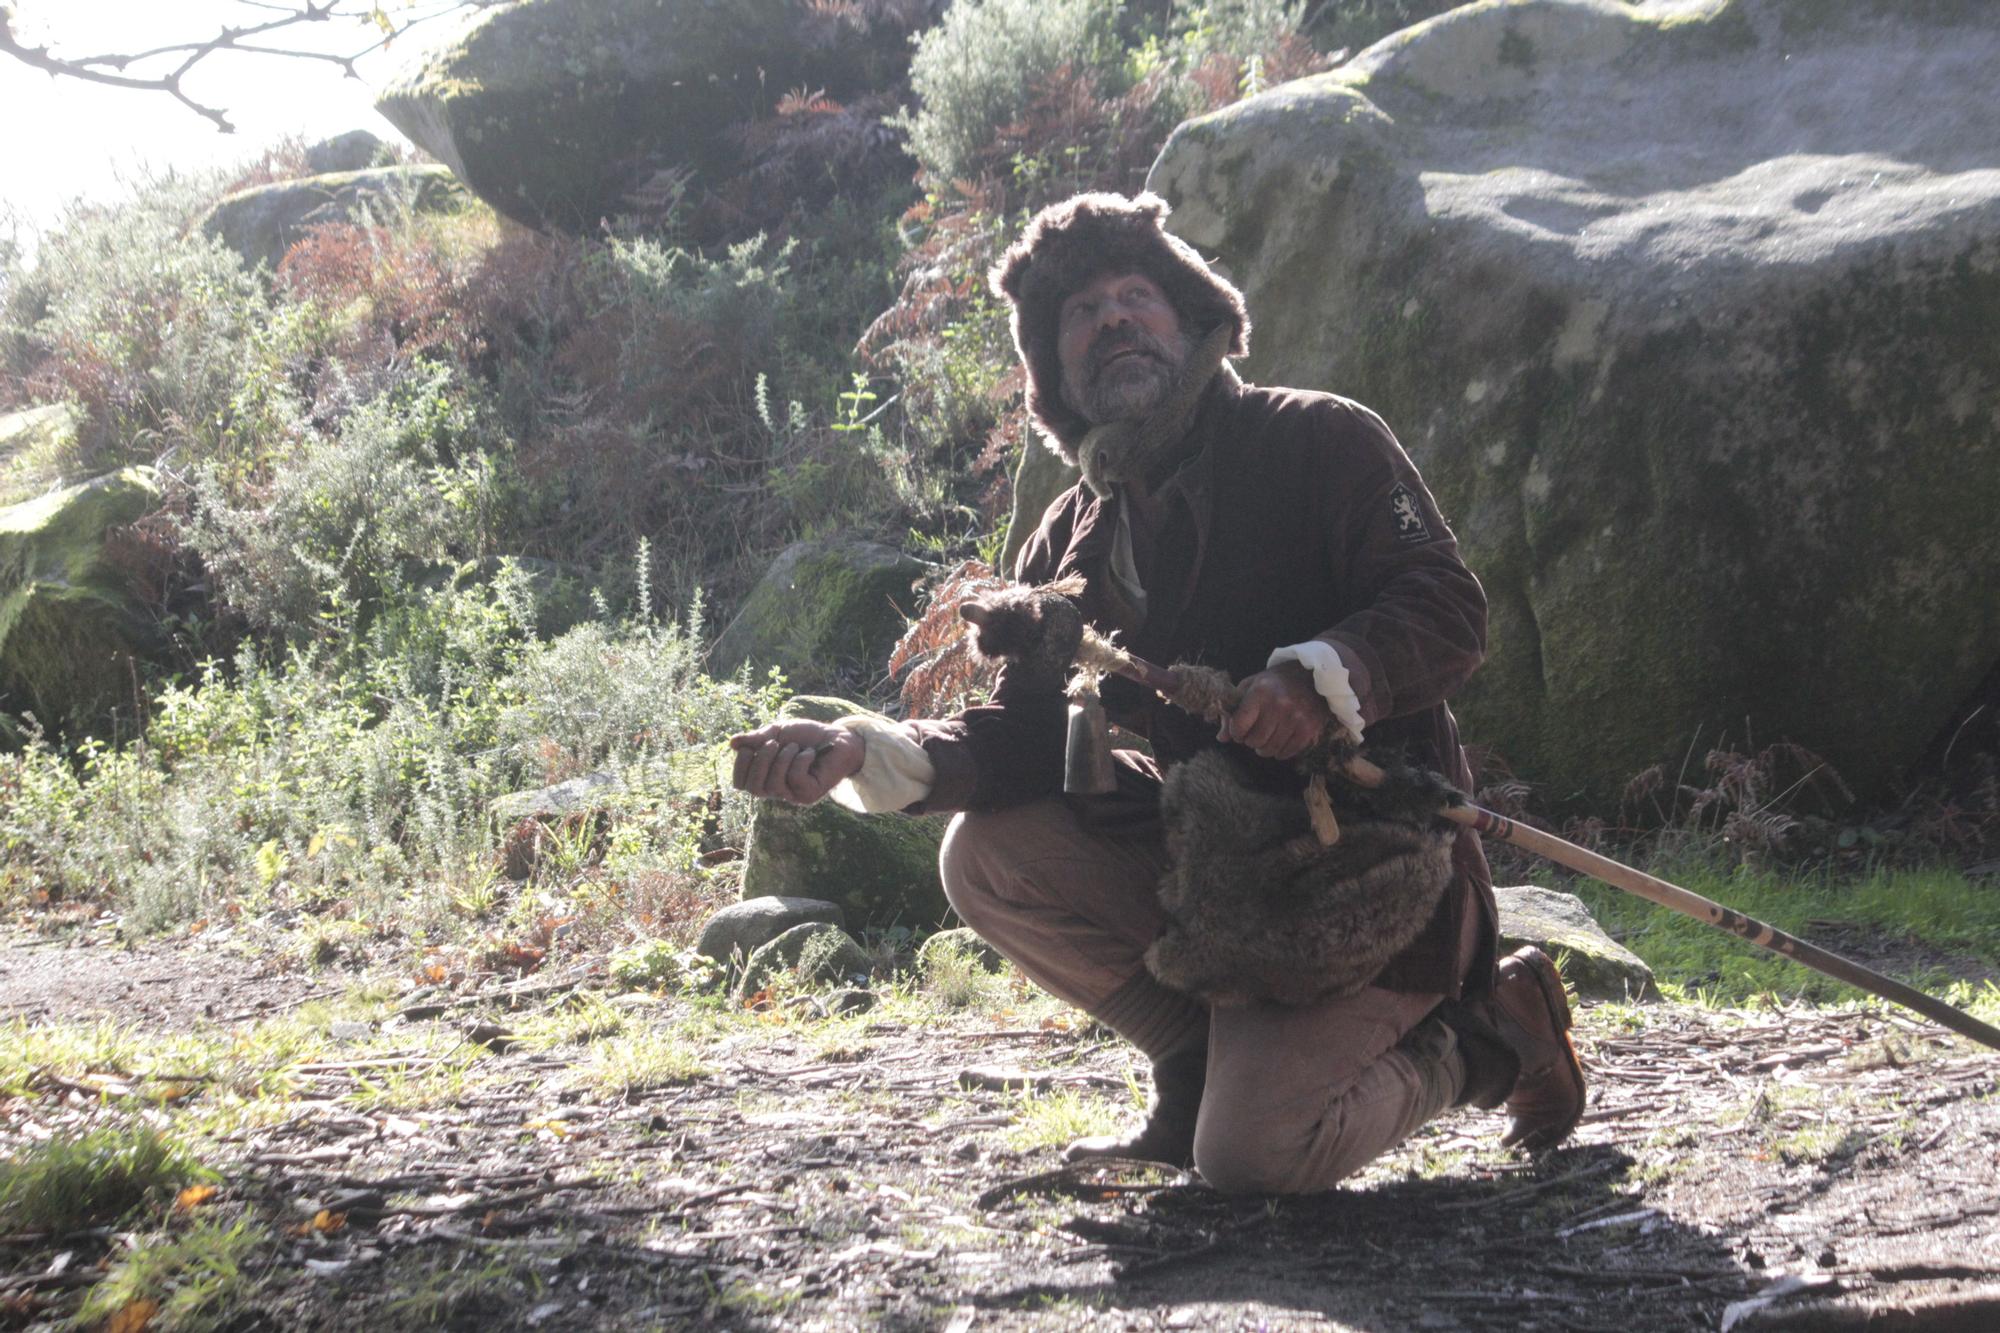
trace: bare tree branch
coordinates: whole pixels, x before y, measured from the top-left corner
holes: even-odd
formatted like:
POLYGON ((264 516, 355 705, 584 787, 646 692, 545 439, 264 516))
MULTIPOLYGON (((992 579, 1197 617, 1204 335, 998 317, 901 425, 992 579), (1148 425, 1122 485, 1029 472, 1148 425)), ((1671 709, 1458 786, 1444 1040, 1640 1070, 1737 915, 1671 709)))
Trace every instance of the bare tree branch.
POLYGON ((223 51, 334 64, 349 77, 359 77, 355 64, 419 25, 456 11, 489 6, 499 0, 433 0, 422 12, 397 19, 383 5, 362 0, 299 0, 295 3, 279 3, 274 0, 236 0, 243 7, 277 15, 265 21, 241 26, 225 26, 211 38, 173 43, 138 52, 71 56, 57 52, 52 46, 30 46, 14 35, 12 10, 0 4, 0 54, 51 74, 108 86, 168 94, 227 133, 235 129, 224 110, 197 102, 183 89, 182 79, 204 59, 223 51), (348 22, 379 30, 380 37, 348 55, 259 44, 250 40, 304 23, 348 22), (173 67, 155 75, 128 72, 134 65, 181 57, 173 67))

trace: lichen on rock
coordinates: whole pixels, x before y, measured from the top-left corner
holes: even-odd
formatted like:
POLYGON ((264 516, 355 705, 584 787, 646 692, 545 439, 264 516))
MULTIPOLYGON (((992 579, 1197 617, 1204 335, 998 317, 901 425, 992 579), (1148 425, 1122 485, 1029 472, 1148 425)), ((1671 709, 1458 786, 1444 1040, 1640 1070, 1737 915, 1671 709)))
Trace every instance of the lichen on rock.
POLYGON ((132 703, 133 661, 143 657, 155 638, 151 624, 107 550, 107 539, 158 506, 159 489, 151 468, 128 468, 0 510, 0 701, 7 712, 29 711, 48 728, 100 724, 116 706, 132 703))
POLYGON ((1787 737, 1823 754, 1862 796, 1883 794, 1928 749, 2000 658, 2000 525, 2000 214, 2000 104, 1986 92, 2000 60, 2000 27, 1981 6, 1891 6, 1867 0, 1514 0, 1462 7, 1383 41, 1342 67, 1183 125, 1164 150, 1149 183, 1175 203, 1174 225, 1243 286, 1258 327, 1248 377, 1354 396, 1383 414, 1430 481, 1491 601, 1488 663, 1456 699, 1469 738, 1495 750, 1553 801, 1612 806, 1634 772, 1724 743, 1749 748, 1787 737))
POLYGON ((914 585, 931 567, 894 548, 850 536, 795 543, 781 552, 712 647, 711 663, 728 672, 748 663, 755 671, 778 666, 795 685, 822 686, 844 679, 869 679, 879 674, 917 601, 914 585))

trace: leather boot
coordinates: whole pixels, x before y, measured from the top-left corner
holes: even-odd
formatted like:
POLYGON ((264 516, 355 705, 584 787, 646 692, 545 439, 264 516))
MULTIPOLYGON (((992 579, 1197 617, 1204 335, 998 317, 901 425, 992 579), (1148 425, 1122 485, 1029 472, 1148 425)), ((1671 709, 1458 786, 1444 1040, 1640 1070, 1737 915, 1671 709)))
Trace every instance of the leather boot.
POLYGON ((1153 1061, 1153 1091, 1144 1123, 1129 1134, 1092 1136, 1073 1143, 1064 1150, 1064 1160, 1071 1162, 1110 1157, 1162 1162, 1185 1169, 1192 1165, 1196 1125, 1206 1078, 1207 1053, 1205 1044, 1198 1044, 1153 1061))
POLYGON ((1553 962, 1534 946, 1526 946, 1500 961, 1496 989, 1489 995, 1440 1007, 1439 1015, 1457 1031, 1467 1064, 1467 1078, 1460 1102, 1490 1108, 1503 1102, 1512 1119, 1501 1145, 1538 1151, 1554 1147, 1574 1130, 1585 1107, 1585 1078, 1569 1035, 1572 1019, 1561 977, 1553 962))

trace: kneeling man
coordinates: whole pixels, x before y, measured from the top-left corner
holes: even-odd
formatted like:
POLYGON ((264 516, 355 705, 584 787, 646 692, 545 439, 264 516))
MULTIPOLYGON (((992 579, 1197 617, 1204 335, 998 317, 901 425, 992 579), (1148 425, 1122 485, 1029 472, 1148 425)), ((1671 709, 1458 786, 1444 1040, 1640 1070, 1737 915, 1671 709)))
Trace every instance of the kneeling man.
POLYGON ((830 793, 858 810, 957 811, 940 855, 944 887, 958 914, 1042 986, 1108 1025, 1151 1058, 1155 1097, 1134 1133, 1073 1144, 1071 1158, 1119 1154, 1193 1165, 1219 1190, 1282 1193, 1328 1189, 1452 1105, 1507 1106, 1507 1143, 1539 1150, 1568 1136, 1583 1111, 1584 1081, 1568 1036, 1570 1014, 1552 962, 1531 948, 1497 960, 1496 907, 1478 835, 1458 831, 1451 880, 1428 924, 1357 993, 1300 1007, 1260 1002, 1214 1007, 1161 985, 1142 960, 1165 921, 1154 890, 1168 861, 1156 805, 1160 772, 1207 748, 1229 746, 1256 783, 1302 788, 1291 763, 1332 720, 1465 788, 1471 777, 1446 700, 1484 655, 1486 600, 1425 484, 1382 420, 1357 403, 1328 394, 1246 385, 1227 362, 1246 353, 1251 326, 1239 292, 1163 226, 1167 206, 1156 197, 1085 194, 1044 209, 992 273, 1028 377, 1028 407, 1051 447, 1082 470, 1083 480, 1052 503, 1018 559, 1015 577, 1031 584, 1079 575, 1083 616, 1145 659, 1209 664, 1244 682, 1243 700, 1218 733, 1128 682, 1108 681, 1103 698, 1112 721, 1149 739, 1152 759, 1121 754, 1120 792, 1106 798, 1062 795, 1065 700, 1003 673, 991 702, 944 721, 781 722, 735 738, 737 786, 761 796, 807 803, 830 793))

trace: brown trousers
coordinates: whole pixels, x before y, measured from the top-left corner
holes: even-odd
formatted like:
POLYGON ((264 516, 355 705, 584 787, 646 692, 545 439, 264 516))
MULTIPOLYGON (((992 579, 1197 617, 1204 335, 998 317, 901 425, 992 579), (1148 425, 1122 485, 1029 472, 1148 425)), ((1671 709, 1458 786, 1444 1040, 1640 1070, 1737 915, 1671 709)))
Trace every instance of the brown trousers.
POLYGON ((1443 996, 1370 988, 1350 997, 1299 1008, 1262 1003, 1214 1008, 1161 986, 1144 968, 1143 952, 1165 923, 1155 890, 1167 860, 1157 823, 1140 832, 1112 833, 1085 827, 1066 803, 1053 798, 1002 811, 958 814, 941 850, 942 883, 957 914, 1043 988, 1096 1017, 1156 1059, 1206 1038, 1210 1058, 1194 1148, 1196 1167, 1215 1189, 1235 1193, 1299 1193, 1325 1190, 1365 1165, 1456 1101, 1466 1077, 1451 1029, 1425 1019, 1443 996))

